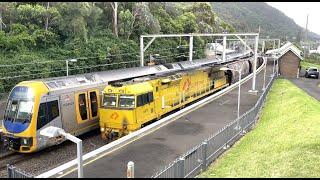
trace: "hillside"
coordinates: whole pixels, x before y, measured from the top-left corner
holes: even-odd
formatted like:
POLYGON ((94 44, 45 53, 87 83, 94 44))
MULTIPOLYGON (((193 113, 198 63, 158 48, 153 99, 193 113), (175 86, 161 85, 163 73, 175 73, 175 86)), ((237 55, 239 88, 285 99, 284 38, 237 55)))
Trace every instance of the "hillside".
MULTIPOLYGON (((270 38, 280 38, 285 39, 286 35, 292 42, 292 37, 297 37, 299 32, 304 29, 295 23, 293 19, 290 18, 280 11, 267 4, 263 2, 211 2, 212 7, 215 13, 221 18, 228 23, 234 26, 238 32, 257 31, 260 25, 261 31, 261 36, 270 36, 270 38)), ((320 35, 313 33, 309 33, 309 37, 313 39, 320 39, 320 35)))

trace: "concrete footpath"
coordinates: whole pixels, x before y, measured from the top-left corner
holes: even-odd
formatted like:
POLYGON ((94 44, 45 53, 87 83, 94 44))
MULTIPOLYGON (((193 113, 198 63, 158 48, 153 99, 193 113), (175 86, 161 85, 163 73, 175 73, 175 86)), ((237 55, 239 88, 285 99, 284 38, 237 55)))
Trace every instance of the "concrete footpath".
MULTIPOLYGON (((126 173, 127 163, 132 160, 135 164, 135 177, 150 177, 156 172, 173 161, 182 154, 201 142, 206 138, 215 133, 229 122, 237 118, 237 106, 238 88, 235 88, 234 90, 202 107, 160 128, 153 132, 134 141, 127 145, 100 158, 92 159, 88 162, 84 162, 84 177, 92 178, 96 177, 101 178, 103 177, 112 178, 126 177, 126 173)), ((259 91, 257 96, 248 93, 252 86, 252 78, 241 86, 241 99, 240 114, 242 114, 254 106, 262 92, 264 69, 257 75, 256 88, 259 91)), ((77 178, 77 170, 64 171, 64 174, 57 175, 56 177, 77 178)), ((269 83, 272 66, 267 67, 266 84, 269 83)))

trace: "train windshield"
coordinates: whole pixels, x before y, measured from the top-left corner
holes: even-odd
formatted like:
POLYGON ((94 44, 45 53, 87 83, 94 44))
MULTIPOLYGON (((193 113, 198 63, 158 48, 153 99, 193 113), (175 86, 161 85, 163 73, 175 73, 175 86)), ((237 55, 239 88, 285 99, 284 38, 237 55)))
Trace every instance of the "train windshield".
POLYGON ((17 122, 28 123, 31 121, 33 107, 34 105, 34 95, 31 89, 27 87, 19 86, 13 89, 9 97, 8 102, 6 109, 4 120, 7 121, 17 122))
POLYGON ((104 95, 103 102, 103 106, 106 107, 116 107, 116 103, 117 97, 116 95, 104 95))
POLYGON ((122 95, 119 98, 119 106, 117 107, 126 108, 134 108, 135 106, 135 97, 131 95, 130 96, 122 95))

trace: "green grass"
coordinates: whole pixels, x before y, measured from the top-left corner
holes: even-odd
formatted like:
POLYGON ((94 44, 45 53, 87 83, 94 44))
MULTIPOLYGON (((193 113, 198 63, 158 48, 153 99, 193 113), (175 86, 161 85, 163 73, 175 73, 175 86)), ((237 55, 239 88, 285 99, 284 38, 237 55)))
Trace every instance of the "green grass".
POLYGON ((246 135, 212 165, 206 171, 199 175, 199 177, 320 177, 320 102, 308 95, 289 81, 282 79, 278 79, 274 83, 266 102, 266 104, 262 111, 261 117, 256 128, 246 135))
POLYGON ((304 61, 301 61, 302 70, 303 69, 305 69, 311 67, 318 67, 320 70, 320 64, 312 63, 304 61))

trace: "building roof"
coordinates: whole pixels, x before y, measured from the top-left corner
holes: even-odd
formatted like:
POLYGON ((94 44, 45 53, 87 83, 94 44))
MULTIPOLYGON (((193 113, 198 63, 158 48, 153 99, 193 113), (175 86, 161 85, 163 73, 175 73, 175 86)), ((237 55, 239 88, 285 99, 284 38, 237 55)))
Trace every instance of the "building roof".
POLYGON ((299 59, 303 60, 303 56, 302 58, 301 53, 302 51, 298 49, 295 45, 290 42, 287 42, 286 44, 281 47, 277 49, 269 50, 265 53, 268 55, 271 55, 275 57, 279 58, 289 51, 293 52, 295 55, 299 57, 299 59))

